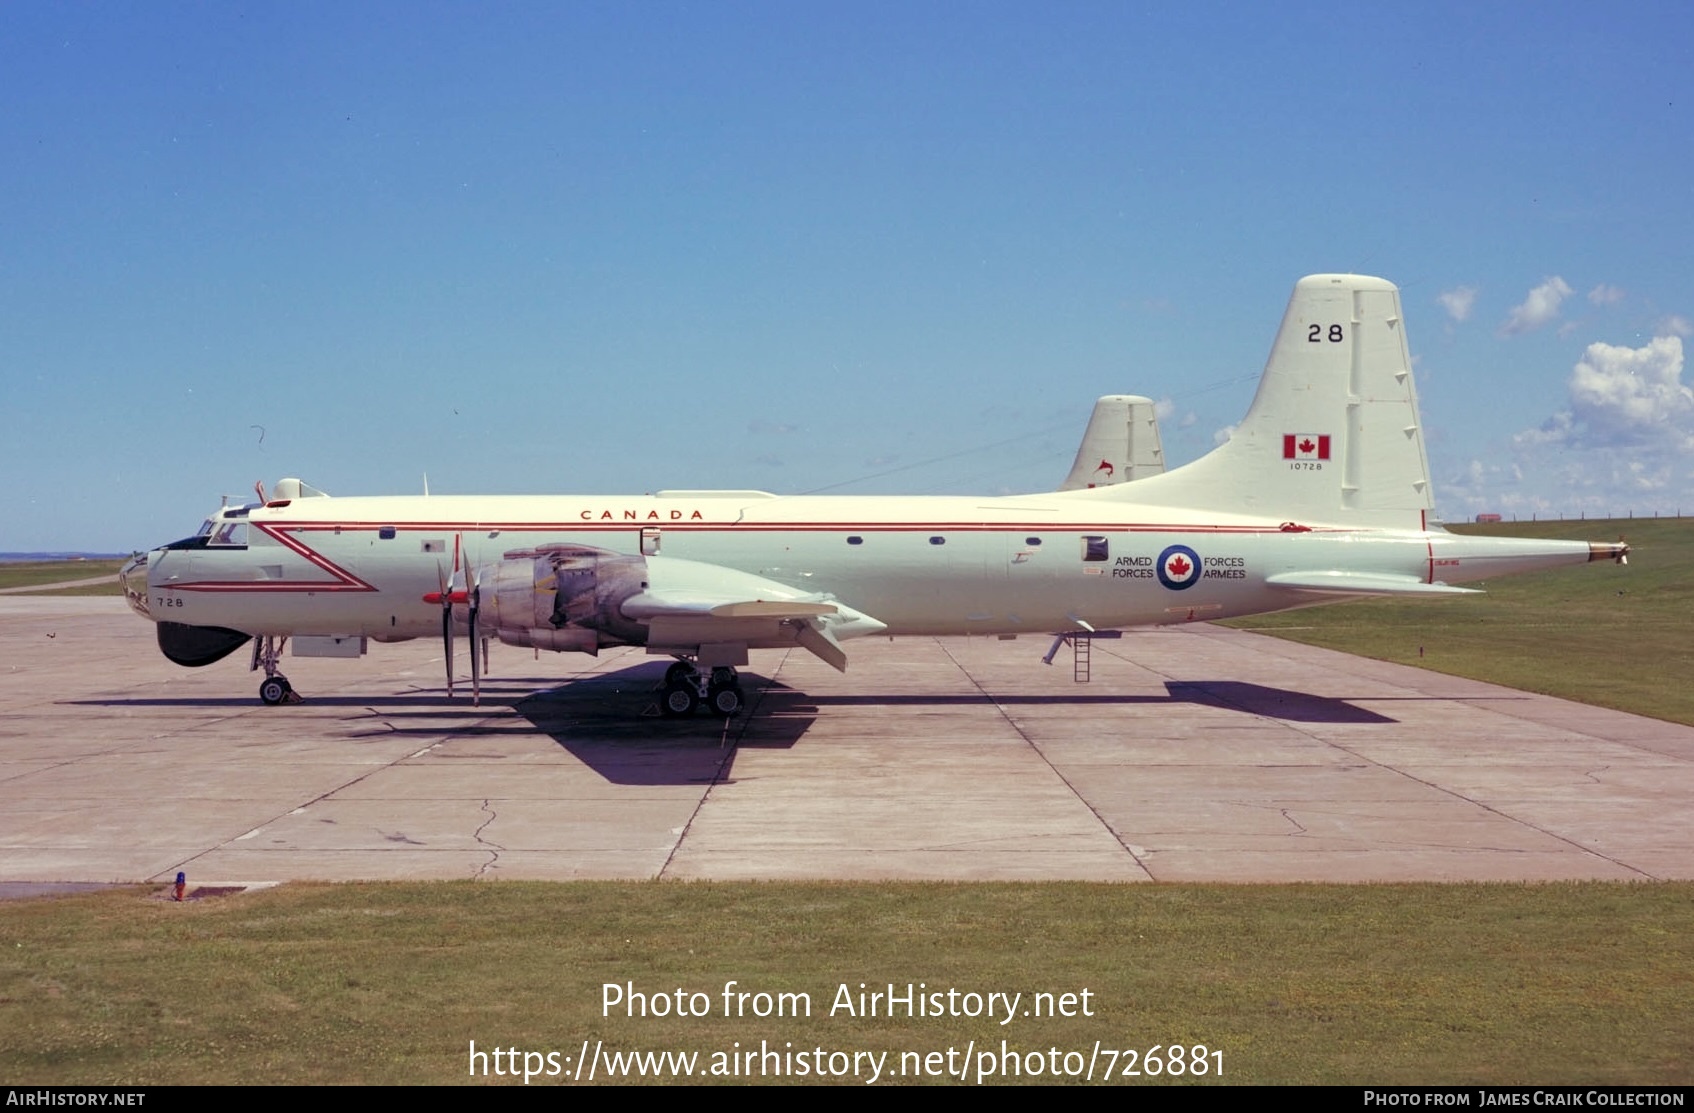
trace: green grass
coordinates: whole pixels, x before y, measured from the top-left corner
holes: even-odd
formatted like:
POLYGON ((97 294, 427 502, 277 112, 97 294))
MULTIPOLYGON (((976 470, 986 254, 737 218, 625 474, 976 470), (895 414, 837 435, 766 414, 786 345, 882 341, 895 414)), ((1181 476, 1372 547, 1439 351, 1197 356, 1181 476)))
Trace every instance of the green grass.
POLYGON ((713 1050, 770 1042, 808 1048, 931 1052, 966 1047, 1079 1050, 1201 1044, 1221 1053, 1225 1083, 1687 1083, 1694 1080, 1694 885, 1676 884, 1265 886, 657 883, 304 885, 178 906, 133 889, 0 905, 0 1069, 11 1084, 467 1082, 469 1044, 575 1055, 584 1038, 615 1050, 713 1050), (829 1017, 838 984, 1025 993, 1090 991, 1093 1018, 935 1019, 829 1017), (706 992, 714 1015, 697 1019, 601 1016, 601 985, 630 982, 643 993, 706 992), (743 989, 809 993, 811 1019, 723 1018, 721 988, 732 979, 743 989))
POLYGON ((1634 548, 1628 567, 1594 564, 1506 578, 1482 584, 1488 595, 1437 602, 1369 602, 1307 609, 1234 621, 1228 624, 1330 648, 1694 725, 1694 686, 1688 679, 1694 664, 1694 518, 1454 526, 1454 532, 1535 537, 1559 537, 1611 541, 1624 534, 1634 548))
MULTIPOLYGON (((123 561, 114 560, 68 560, 9 562, 0 563, 0 588, 26 587, 85 579, 97 576, 108 576, 110 583, 77 588, 38 592, 40 594, 69 595, 103 595, 122 596, 122 588, 115 577, 123 561)), ((21 594, 39 594, 36 592, 22 592, 21 594)))

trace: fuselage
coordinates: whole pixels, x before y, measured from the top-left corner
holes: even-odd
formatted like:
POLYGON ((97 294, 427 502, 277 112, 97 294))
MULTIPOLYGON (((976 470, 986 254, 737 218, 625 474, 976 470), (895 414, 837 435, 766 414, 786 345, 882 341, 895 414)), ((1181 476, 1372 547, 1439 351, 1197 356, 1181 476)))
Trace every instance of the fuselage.
POLYGON ((1459 537, 1440 529, 1393 530, 1137 507, 1133 500, 1083 492, 1012 497, 776 497, 753 492, 674 492, 654 496, 310 497, 221 511, 196 539, 155 550, 125 577, 132 606, 155 620, 265 634, 363 636, 387 641, 439 633, 441 608, 425 599, 462 569, 490 567, 510 553, 563 544, 730 569, 851 606, 898 635, 1051 633, 1228 618, 1326 601, 1267 582, 1279 575, 1345 570, 1349 576, 1450 585, 1508 572, 1591 559, 1587 543, 1459 537))

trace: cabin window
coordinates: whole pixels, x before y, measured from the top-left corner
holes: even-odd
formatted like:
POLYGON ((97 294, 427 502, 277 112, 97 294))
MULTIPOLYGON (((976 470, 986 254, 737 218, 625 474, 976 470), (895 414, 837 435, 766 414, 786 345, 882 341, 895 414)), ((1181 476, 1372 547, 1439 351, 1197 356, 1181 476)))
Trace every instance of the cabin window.
POLYGON ((1109 548, 1107 538, 1103 536, 1084 536, 1082 540, 1083 544, 1083 562, 1106 562, 1109 558, 1109 548))
POLYGON ((391 540, 395 539, 397 532, 396 527, 392 526, 380 526, 378 533, 381 540, 391 540))
POLYGON ((231 548, 247 548, 247 523, 243 521, 225 521, 219 525, 208 542, 208 547, 231 548))
POLYGON ((441 539, 430 539, 421 541, 422 552, 427 553, 436 553, 440 554, 445 553, 445 541, 441 539))
POLYGON ((945 537, 937 535, 939 536, 931 536, 928 542, 932 545, 939 546, 945 544, 945 537))
POLYGON ((1042 543, 1042 539, 1039 537, 1032 536, 1026 538, 1025 541, 1026 546, 1031 547, 1039 547, 1042 543))
POLYGON ((863 544, 863 540, 862 536, 852 535, 846 538, 847 544, 856 546, 863 544))

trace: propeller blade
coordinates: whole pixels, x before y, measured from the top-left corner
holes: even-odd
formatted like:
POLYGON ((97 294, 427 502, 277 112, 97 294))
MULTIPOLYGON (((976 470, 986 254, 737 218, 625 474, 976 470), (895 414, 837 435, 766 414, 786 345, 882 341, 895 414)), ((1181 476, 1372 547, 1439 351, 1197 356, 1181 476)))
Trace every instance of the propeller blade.
POLYGON ((443 609, 443 634, 447 695, 450 700, 454 693, 454 638, 450 604, 443 609))
POLYGON ((470 649, 471 677, 473 696, 473 706, 480 706, 481 661, 478 653, 479 637, 480 584, 479 579, 468 591, 468 633, 470 649))
POLYGON ((452 596, 454 592, 454 581, 457 571, 455 562, 454 575, 443 578, 443 573, 438 565, 438 579, 441 583, 440 601, 442 606, 442 624, 447 693, 449 700, 454 694, 454 648, 452 606, 452 596))

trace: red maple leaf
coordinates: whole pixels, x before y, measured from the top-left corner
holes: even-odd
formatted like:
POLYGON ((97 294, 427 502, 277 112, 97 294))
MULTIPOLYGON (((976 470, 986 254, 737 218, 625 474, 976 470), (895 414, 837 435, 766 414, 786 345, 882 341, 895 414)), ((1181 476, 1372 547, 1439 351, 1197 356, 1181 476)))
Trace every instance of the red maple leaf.
POLYGON ((1299 450, 1305 454, 1310 454, 1315 450, 1316 446, 1309 437, 1299 444, 1299 450))
POLYGON ((1178 554, 1168 562, 1167 568, 1171 574, 1179 578, 1186 576, 1191 567, 1182 555, 1178 554))

